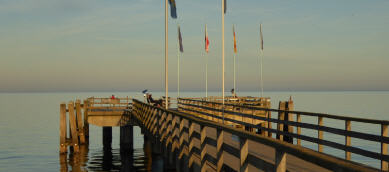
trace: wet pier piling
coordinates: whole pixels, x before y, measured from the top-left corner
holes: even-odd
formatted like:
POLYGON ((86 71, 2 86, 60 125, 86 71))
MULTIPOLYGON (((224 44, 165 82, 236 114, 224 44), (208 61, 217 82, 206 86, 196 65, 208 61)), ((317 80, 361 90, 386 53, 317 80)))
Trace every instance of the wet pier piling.
POLYGON ((133 137, 133 125, 127 125, 125 126, 121 126, 120 129, 120 148, 121 152, 128 152, 133 151, 133 146, 134 142, 133 137))

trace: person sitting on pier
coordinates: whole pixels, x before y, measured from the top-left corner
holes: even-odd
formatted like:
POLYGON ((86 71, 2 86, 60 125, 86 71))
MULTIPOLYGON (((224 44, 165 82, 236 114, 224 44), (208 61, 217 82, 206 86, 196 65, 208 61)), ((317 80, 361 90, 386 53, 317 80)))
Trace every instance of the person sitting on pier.
POLYGON ((155 100, 152 98, 152 94, 148 94, 147 92, 146 97, 147 95, 147 101, 149 104, 153 104, 154 106, 161 107, 162 105, 162 99, 155 100))

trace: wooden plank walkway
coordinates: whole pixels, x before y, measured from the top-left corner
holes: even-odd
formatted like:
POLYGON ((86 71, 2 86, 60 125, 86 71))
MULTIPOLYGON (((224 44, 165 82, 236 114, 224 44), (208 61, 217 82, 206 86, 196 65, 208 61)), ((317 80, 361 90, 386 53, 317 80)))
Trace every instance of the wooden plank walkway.
POLYGON ((244 106, 233 104, 226 104, 224 110, 220 108, 221 103, 190 99, 179 99, 178 101, 179 109, 183 109, 186 112, 191 112, 191 114, 202 114, 198 117, 210 116, 221 119, 220 112, 224 112, 225 116, 224 120, 250 127, 263 131, 262 135, 272 137, 273 134, 277 136, 276 138, 282 140, 293 143, 293 139, 297 139, 297 145, 301 145, 301 140, 302 140, 317 144, 317 149, 319 152, 323 152, 323 146, 327 146, 345 152, 345 160, 351 160, 351 153, 357 154, 366 157, 376 159, 381 161, 381 169, 384 171, 388 171, 388 161, 389 159, 387 145, 389 144, 388 129, 389 121, 357 118, 317 113, 293 111, 293 102, 289 101, 285 102, 280 102, 279 109, 262 108, 258 107, 244 106), (369 150, 351 145, 351 141, 353 138, 360 139, 364 141, 375 142, 381 144, 381 151, 369 150), (381 127, 381 135, 377 135, 362 131, 351 131, 351 125, 354 122, 363 123, 372 127, 381 127), (329 119, 339 121, 345 125, 343 129, 332 127, 322 125, 326 119, 329 119), (339 135, 345 138, 344 144, 323 137, 324 132, 339 135), (239 117, 245 117, 250 119, 263 120, 261 124, 253 122, 249 122, 241 120, 236 120, 239 117), (301 121, 301 116, 317 118, 317 123, 310 123, 306 121, 301 121), (302 128, 317 131, 317 137, 312 136, 312 133, 301 133, 302 128), (266 115, 251 115, 256 111, 259 111, 266 115), (270 124, 270 123, 275 123, 278 127, 274 130, 270 124), (244 109, 252 110, 253 113, 240 112, 245 111, 244 109), (297 127, 297 131, 293 132, 293 127, 297 127), (270 114, 278 117, 273 119, 270 114), (239 111, 228 109, 236 109, 239 108, 239 111), (233 118, 228 117, 233 115, 233 118), (268 134, 265 133, 267 130, 268 134))
MULTIPOLYGON (((326 171, 378 171, 378 170, 367 166, 338 158, 295 145, 240 129, 235 128, 212 121, 206 120, 192 115, 164 109, 156 107, 134 100, 133 109, 133 114, 145 131, 152 135, 173 152, 176 152, 181 159, 184 156, 189 157, 189 167, 193 167, 194 163, 201 167, 201 171, 221 171, 230 168, 239 171, 326 171)), ((239 121, 231 121, 236 123, 239 121)), ((285 135, 287 133, 280 133, 285 135)))

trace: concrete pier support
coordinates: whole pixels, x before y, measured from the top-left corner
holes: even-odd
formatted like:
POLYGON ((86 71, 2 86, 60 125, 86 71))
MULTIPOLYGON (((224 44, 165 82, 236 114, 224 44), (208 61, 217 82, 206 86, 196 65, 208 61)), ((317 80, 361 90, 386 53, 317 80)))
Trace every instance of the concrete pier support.
POLYGON ((131 125, 127 125, 125 126, 121 126, 120 129, 120 152, 122 165, 120 171, 133 171, 133 166, 134 160, 133 155, 134 149, 133 145, 134 141, 133 136, 133 126, 131 125))
POLYGON ((133 134, 133 126, 131 125, 127 125, 125 126, 121 126, 120 129, 120 151, 123 152, 132 152, 133 150, 133 141, 134 143, 133 134))
POLYGON ((146 166, 148 171, 159 172, 164 172, 165 166, 164 162, 166 161, 163 156, 163 151, 162 153, 163 147, 157 138, 150 136, 147 135, 149 134, 145 134, 144 137, 144 151, 147 158, 148 158, 146 166))
POLYGON ((103 146, 104 150, 111 150, 112 146, 111 148, 112 142, 112 127, 103 127, 103 146))

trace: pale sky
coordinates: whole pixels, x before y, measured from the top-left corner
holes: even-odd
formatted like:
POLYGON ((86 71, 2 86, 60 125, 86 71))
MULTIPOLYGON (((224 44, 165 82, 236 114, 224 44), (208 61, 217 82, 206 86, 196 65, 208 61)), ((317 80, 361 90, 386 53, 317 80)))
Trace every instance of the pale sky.
MULTIPOLYGON (((164 4, 162 0, 0 0, 0 92, 39 91, 137 91, 146 88, 154 90, 164 90, 164 4)), ((237 62, 237 91, 249 91, 258 90, 259 84, 259 23, 263 23, 264 44, 264 81, 265 91, 285 90, 289 91, 336 90, 389 90, 389 1, 384 0, 227 0, 227 13, 225 17, 226 90, 232 89, 232 63, 233 51, 232 24, 236 25, 238 47, 237 62)), ((209 67, 209 90, 221 90, 221 0, 176 0, 178 19, 174 20, 169 17, 169 89, 175 92, 177 84, 177 24, 180 24, 183 38, 184 52, 181 57, 181 90, 200 91, 205 89, 204 23, 208 25, 208 32, 210 40, 209 67)))

